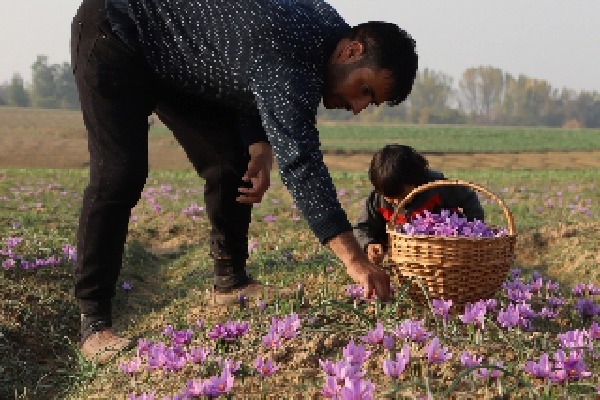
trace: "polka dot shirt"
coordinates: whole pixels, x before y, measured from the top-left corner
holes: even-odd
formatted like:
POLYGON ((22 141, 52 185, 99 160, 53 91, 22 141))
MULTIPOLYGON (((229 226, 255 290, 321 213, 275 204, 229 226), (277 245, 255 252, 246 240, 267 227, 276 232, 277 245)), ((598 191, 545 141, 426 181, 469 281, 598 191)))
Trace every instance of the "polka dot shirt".
POLYGON ((338 200, 335 188, 323 160, 315 119, 323 88, 323 72, 327 61, 339 40, 349 27, 334 9, 325 2, 316 0, 191 0, 107 0, 107 9, 112 22, 118 32, 136 32, 135 39, 128 33, 126 39, 140 47, 155 74, 178 90, 183 90, 236 109, 243 115, 240 129, 248 144, 267 139, 272 146, 279 166, 281 177, 317 238, 322 242, 352 228, 338 200), (127 18, 119 18, 118 9, 125 10, 127 18))

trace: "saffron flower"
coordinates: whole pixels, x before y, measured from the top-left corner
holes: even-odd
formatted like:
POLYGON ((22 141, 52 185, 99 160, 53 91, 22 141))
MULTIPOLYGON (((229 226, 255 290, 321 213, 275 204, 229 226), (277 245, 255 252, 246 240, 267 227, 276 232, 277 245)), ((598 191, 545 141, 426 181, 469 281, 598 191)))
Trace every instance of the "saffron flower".
POLYGON ((467 368, 470 368, 475 367, 481 364, 483 357, 484 356, 478 356, 467 351, 465 351, 460 355, 460 360, 461 364, 467 368))
POLYGON ((280 367, 274 364, 272 360, 264 358, 260 355, 258 355, 255 361, 254 365, 256 370, 263 378, 271 375, 275 373, 280 367))
POLYGON ((408 344, 405 344, 402 351, 400 353, 396 353, 396 360, 385 359, 383 362, 383 371, 385 375, 395 379, 399 377, 404 371, 409 362, 410 356, 410 348, 408 344))
POLYGON ((124 372, 128 374, 133 374, 139 371, 141 367, 141 360, 138 358, 127 361, 124 361, 119 363, 119 368, 124 372))
POLYGON ((360 337, 361 340, 367 343, 372 344, 378 344, 383 342, 384 336, 384 330, 383 325, 381 322, 377 322, 376 327, 375 329, 368 332, 366 336, 364 336, 360 337))
POLYGON ((232 373, 228 368, 224 368, 220 376, 213 376, 204 381, 202 391, 203 394, 210 397, 218 397, 222 395, 228 394, 231 390, 233 386, 234 380, 232 373))
POLYGON ((358 285, 349 284, 347 288, 347 295, 353 299, 362 298, 364 294, 364 290, 362 286, 358 285))
POLYGON ((347 379, 359 379, 363 377, 365 373, 361 368, 361 364, 351 364, 347 359, 343 359, 335 362, 329 361, 330 360, 325 361, 319 360, 319 364, 324 372, 329 376, 335 377, 338 383, 342 384, 347 379))
POLYGON ((476 324, 480 325, 483 330, 484 319, 487 309, 484 302, 480 302, 482 301, 473 304, 467 303, 465 306, 465 310, 463 315, 459 315, 459 319, 466 324, 476 324))
POLYGON ((520 325, 521 318, 519 312, 518 308, 513 304, 509 304, 505 309, 501 309, 498 313, 497 320, 500 325, 505 328, 514 328, 520 325))
POLYGON ((375 387, 370 380, 357 379, 351 380, 346 378, 345 384, 342 388, 340 392, 340 400, 372 400, 375 387))
POLYGON ((194 347, 189 349, 188 354, 188 360, 192 361, 193 363, 200 364, 204 363, 209 355, 211 354, 212 350, 202 347, 194 347))
POLYGON ((362 365, 364 361, 369 358, 371 352, 366 350, 364 346, 360 345, 355 345, 354 341, 351 339, 347 346, 343 348, 343 356, 350 364, 355 365, 362 365))
POLYGON ((526 362, 523 368, 526 372, 535 377, 541 379, 548 378, 553 368, 552 364, 549 360, 549 357, 547 353, 543 353, 540 357, 539 362, 531 361, 531 360, 526 362))
MULTIPOLYGON (((478 368, 480 369, 476 370, 474 374, 477 378, 482 379, 489 379, 487 378, 494 380, 498 379, 502 374, 502 371, 498 369, 478 368)), ((495 363, 496 366, 502 368, 504 363, 500 361, 495 363)))
POLYGON ((424 349, 427 355, 427 359, 429 363, 434 364, 439 364, 443 363, 447 361, 452 358, 452 353, 448 351, 448 347, 441 347, 440 342, 438 337, 434 337, 425 347, 424 349))
POLYGON ((448 322, 448 316, 449 310, 452 305, 452 300, 445 300, 442 298, 438 299, 434 299, 432 300, 433 312, 437 315, 443 316, 442 317, 444 322, 448 322))
POLYGON ((393 332, 398 338, 403 339, 407 339, 414 342, 419 343, 424 341, 432 335, 432 333, 426 330, 423 325, 424 324, 424 320, 415 321, 407 319, 399 324, 393 332))

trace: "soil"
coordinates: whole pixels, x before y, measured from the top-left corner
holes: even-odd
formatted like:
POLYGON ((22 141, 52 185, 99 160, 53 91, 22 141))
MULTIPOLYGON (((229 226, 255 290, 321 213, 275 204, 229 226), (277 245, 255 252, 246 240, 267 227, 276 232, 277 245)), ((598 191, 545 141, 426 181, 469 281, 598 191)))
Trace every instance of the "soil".
MULTIPOLYGON (((79 168, 86 167, 89 161, 87 150, 87 140, 80 135, 63 137, 52 135, 15 135, 0 136, 0 168, 79 168)), ((425 154, 432 168, 445 170, 454 169, 575 169, 600 167, 600 151, 579 151, 575 152, 547 152, 533 153, 529 152, 484 154, 480 153, 467 153, 425 154)), ((158 137, 151 137, 149 144, 149 161, 151 169, 169 169, 180 170, 193 168, 175 138, 162 136, 158 137)), ((367 153, 325 153, 324 159, 331 171, 367 171, 371 156, 367 153)))

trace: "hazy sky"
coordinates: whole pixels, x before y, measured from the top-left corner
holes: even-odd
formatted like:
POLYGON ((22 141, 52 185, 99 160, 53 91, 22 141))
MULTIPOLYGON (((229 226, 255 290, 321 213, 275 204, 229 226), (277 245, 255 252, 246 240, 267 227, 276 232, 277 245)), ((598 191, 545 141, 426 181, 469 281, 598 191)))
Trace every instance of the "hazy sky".
MULTIPOLYGON (((533 78, 545 79, 555 88, 566 87, 577 90, 600 90, 600 0, 336 0, 329 1, 351 25, 368 20, 385 20, 397 23, 411 34, 417 42, 420 69, 427 67, 452 76, 456 87, 464 68, 491 65, 514 75, 524 74, 533 78)), ((31 65, 39 54, 47 55, 51 64, 69 61, 70 23, 81 0, 0 0, 0 82, 9 80, 14 72, 19 72, 28 83, 31 79, 31 65)))

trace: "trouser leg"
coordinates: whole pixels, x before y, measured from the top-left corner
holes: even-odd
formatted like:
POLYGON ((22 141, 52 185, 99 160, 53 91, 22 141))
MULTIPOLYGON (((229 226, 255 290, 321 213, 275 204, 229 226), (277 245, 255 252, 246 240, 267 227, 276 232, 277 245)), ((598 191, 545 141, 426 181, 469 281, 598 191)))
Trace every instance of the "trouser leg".
POLYGON ((248 254, 248 229, 251 217, 251 205, 238 203, 235 199, 239 195, 238 188, 243 185, 242 176, 246 171, 249 158, 247 148, 243 145, 238 131, 235 111, 211 103, 207 104, 192 98, 180 98, 176 101, 159 102, 156 112, 161 119, 172 131, 199 175, 205 179, 204 197, 207 215, 211 224, 210 239, 210 255, 214 259, 215 271, 215 286, 223 289, 239 286, 249 281, 245 271, 248 254))
POLYGON ((148 128, 147 119, 155 105, 154 87, 141 56, 133 52, 113 33, 107 20, 103 0, 84 0, 73 21, 71 44, 72 61, 85 125, 87 130, 90 159, 90 171, 89 182, 84 192, 77 234, 77 244, 78 258, 75 270, 75 295, 79 302, 82 314, 104 321, 106 325, 111 326, 111 300, 114 295, 120 270, 131 210, 139 200, 148 174, 148 128))

